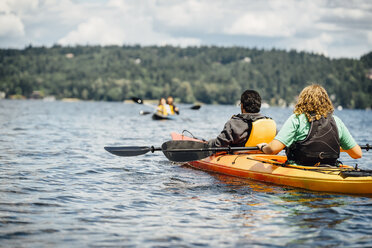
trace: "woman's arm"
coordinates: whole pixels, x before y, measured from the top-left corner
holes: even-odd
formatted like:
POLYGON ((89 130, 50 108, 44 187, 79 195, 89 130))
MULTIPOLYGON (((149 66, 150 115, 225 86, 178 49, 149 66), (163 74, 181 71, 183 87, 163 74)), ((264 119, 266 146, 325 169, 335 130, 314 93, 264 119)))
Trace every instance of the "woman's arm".
POLYGON ((351 135, 348 129, 342 121, 341 119, 340 119, 336 116, 334 116, 337 126, 339 130, 340 141, 341 151, 344 151, 348 153, 348 155, 354 159, 357 159, 362 157, 362 151, 360 147, 355 141, 353 137, 351 135))
POLYGON ((285 148, 285 145, 279 141, 275 139, 274 140, 269 143, 270 144, 264 143, 258 144, 257 146, 263 153, 268 154, 276 154, 278 153, 285 148))
POLYGON ((357 145, 352 148, 347 150, 343 150, 348 153, 350 157, 352 157, 354 159, 358 159, 362 157, 362 151, 359 145, 357 145))

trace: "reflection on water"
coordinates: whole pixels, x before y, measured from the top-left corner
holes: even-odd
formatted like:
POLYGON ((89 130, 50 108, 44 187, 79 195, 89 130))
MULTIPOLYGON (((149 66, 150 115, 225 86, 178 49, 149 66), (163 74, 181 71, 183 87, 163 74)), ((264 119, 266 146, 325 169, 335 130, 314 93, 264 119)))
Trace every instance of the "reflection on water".
MULTIPOLYGON (((0 246, 9 247, 63 246, 68 247, 94 246, 163 247, 232 247, 275 246, 304 247, 330 246, 364 247, 370 246, 372 233, 369 224, 372 219, 372 200, 368 197, 312 192, 199 171, 167 161, 161 153, 126 158, 114 156, 104 151, 103 147, 107 145, 160 145, 170 138, 169 133, 173 131, 180 132, 186 128, 198 137, 211 138, 219 133, 227 119, 240 110, 233 106, 204 106, 198 111, 192 111, 182 104, 180 119, 175 121, 152 121, 150 117, 137 114, 146 106, 130 104, 98 102, 66 102, 14 101, 1 100, 0 108, 0 246)), ((335 112, 346 124, 359 144, 370 142, 372 116, 370 111, 345 111, 335 112)), ((269 108, 264 113, 274 118, 280 127, 291 113, 291 109, 269 108)), ((358 163, 360 167, 372 169, 372 153, 364 153, 364 157, 358 163)), ((353 160, 342 154, 343 163, 355 164, 353 160)))

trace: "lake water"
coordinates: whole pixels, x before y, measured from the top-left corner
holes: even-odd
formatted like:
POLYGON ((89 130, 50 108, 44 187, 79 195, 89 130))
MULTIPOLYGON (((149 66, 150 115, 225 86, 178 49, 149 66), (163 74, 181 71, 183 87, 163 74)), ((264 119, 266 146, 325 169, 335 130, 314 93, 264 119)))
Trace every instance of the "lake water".
MULTIPOLYGON (((152 121, 150 115, 140 116, 139 110, 149 110, 143 105, 101 102, 66 102, 18 101, 0 100, 0 247, 250 247, 255 246, 284 247, 337 247, 341 246, 354 247, 372 246, 372 199, 368 197, 313 192, 207 173, 169 162, 160 152, 127 158, 114 156, 104 150, 103 146, 159 145, 170 139, 170 132, 188 130, 198 137, 213 138, 221 131, 226 120, 233 114, 240 112, 238 107, 205 105, 198 111, 190 110, 188 105, 180 105, 181 111, 180 119, 173 121, 152 121)), ((345 123, 359 144, 365 144, 372 141, 372 111, 344 110, 336 113, 345 123)), ((275 119, 280 127, 291 113, 292 109, 270 108, 262 111, 275 119)), ((372 150, 357 162, 361 168, 372 169, 372 150)), ((354 165, 355 161, 342 154, 341 161, 354 165)))

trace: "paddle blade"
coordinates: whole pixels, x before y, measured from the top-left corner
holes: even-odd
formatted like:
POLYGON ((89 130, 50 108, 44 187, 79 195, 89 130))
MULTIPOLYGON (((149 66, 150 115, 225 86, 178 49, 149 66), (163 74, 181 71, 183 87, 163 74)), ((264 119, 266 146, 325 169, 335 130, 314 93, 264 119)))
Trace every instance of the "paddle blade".
POLYGON ((136 103, 141 104, 143 104, 143 100, 141 98, 135 97, 130 98, 136 103))
POLYGON ((164 154, 170 161, 179 162, 186 162, 198 160, 211 156, 213 153, 213 151, 208 150, 209 148, 208 144, 206 143, 194 141, 178 140, 180 141, 169 141, 162 144, 162 150, 164 154))
POLYGON ((140 115, 147 115, 152 113, 154 112, 146 111, 141 110, 140 113, 140 115))
POLYGON ((190 108, 193 110, 197 110, 201 108, 201 105, 195 105, 190 108))
POLYGON ((105 150, 115 155, 120 156, 128 157, 129 156, 136 156, 145 154, 150 151, 151 151, 151 149, 150 147, 142 146, 128 146, 124 147, 104 147, 105 150))

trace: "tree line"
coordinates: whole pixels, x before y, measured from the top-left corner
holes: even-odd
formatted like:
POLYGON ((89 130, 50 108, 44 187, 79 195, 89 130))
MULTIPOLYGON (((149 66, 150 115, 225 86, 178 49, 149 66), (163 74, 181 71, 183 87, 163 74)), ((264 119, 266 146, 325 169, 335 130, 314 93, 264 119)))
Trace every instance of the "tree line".
POLYGON ((122 101, 134 96, 149 99, 157 99, 161 97, 171 95, 181 102, 190 103, 197 101, 205 103, 232 104, 236 103, 245 89, 256 89, 265 101, 271 105, 291 105, 301 90, 310 83, 319 83, 326 88, 334 104, 349 108, 359 108, 363 109, 372 107, 372 51, 358 59, 332 59, 319 54, 274 49, 268 50, 254 48, 205 46, 197 47, 151 46, 65 46, 55 45, 51 47, 35 47, 29 46, 23 49, 0 49, 0 91, 5 92, 6 98, 16 94, 31 97, 35 90, 44 96, 52 95, 58 98, 77 98, 85 100, 110 101, 122 101))

